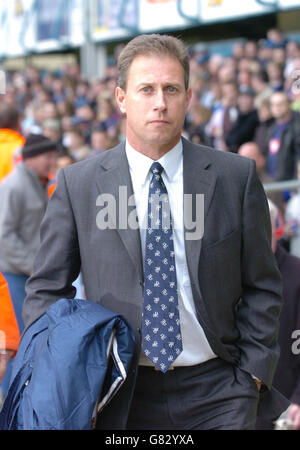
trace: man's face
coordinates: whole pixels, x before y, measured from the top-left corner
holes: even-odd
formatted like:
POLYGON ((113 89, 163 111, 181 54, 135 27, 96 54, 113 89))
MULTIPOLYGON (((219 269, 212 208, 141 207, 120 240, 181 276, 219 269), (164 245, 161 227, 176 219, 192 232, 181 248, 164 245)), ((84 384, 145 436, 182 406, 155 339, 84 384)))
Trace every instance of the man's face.
POLYGON ((290 105, 285 95, 279 94, 275 94, 272 96, 270 101, 271 111, 272 114, 275 119, 279 119, 283 118, 289 114, 290 112, 290 105))
POLYGON ((92 149, 97 150, 102 150, 106 148, 107 139, 107 135, 106 132, 101 132, 96 131, 98 132, 94 132, 91 137, 91 145, 92 149))
POLYGON ((238 96, 238 92, 236 87, 233 85, 229 84, 227 85, 225 84, 222 88, 222 100, 225 106, 229 107, 232 106, 236 106, 238 96))
POLYGON ((242 156, 244 156, 253 159, 256 163, 256 169, 259 174, 262 170, 265 164, 265 158, 261 153, 259 150, 258 146, 254 143, 245 143, 239 148, 238 153, 242 156))
POLYGON ((191 96, 191 89, 185 90, 184 71, 180 63, 174 58, 166 56, 137 56, 129 68, 126 91, 118 87, 116 91, 116 98, 120 109, 127 117, 126 134, 131 145, 137 150, 142 152, 152 148, 168 151, 179 141, 181 134, 185 117, 191 96))
POLYGON ((254 106, 254 100, 253 96, 244 94, 240 94, 238 98, 238 105, 241 112, 245 114, 250 112, 253 110, 254 106))
POLYGON ((31 161, 30 165, 31 169, 35 171, 37 175, 41 178, 47 178, 50 173, 55 173, 56 165, 56 156, 57 154, 55 150, 54 151, 50 151, 42 154, 33 158, 30 158, 31 161))

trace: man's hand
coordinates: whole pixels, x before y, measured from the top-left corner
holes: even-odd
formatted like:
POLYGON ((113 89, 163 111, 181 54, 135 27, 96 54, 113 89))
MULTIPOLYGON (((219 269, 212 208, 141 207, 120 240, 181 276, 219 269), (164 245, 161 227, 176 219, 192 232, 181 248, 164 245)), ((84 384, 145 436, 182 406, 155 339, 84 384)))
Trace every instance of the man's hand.
POLYGON ((0 352, 0 383, 1 383, 5 374, 7 363, 8 360, 13 356, 14 352, 13 350, 5 350, 0 352))
POLYGON ((287 419, 293 422, 293 426, 292 429, 295 430, 300 430, 300 405, 296 404, 291 404, 289 412, 287 419))

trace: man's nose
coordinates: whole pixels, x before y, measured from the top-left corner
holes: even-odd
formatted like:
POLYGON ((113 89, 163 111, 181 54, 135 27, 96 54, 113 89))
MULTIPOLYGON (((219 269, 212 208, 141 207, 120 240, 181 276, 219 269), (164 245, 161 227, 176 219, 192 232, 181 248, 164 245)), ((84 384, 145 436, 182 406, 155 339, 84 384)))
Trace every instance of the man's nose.
POLYGON ((160 111, 164 111, 167 107, 166 101, 165 94, 163 90, 158 90, 155 96, 154 105, 154 109, 160 111))

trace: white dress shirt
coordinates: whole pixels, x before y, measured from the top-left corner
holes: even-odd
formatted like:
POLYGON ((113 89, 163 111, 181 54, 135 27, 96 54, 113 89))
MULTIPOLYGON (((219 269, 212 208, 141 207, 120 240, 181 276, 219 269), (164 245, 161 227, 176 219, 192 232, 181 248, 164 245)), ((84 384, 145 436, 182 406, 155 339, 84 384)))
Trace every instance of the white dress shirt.
MULTIPOLYGON (((173 223, 173 238, 175 255, 178 297, 180 320, 183 350, 174 362, 173 366, 190 366, 195 365, 216 357, 211 348, 207 340, 203 330, 197 319, 195 309, 188 270, 185 251, 183 209, 183 163, 182 140, 178 144, 160 159, 158 161, 163 167, 162 177, 168 192, 170 206, 173 223)), ((126 152, 132 181, 138 219, 139 219, 142 252, 144 262, 148 209, 148 202, 149 186, 152 175, 150 168, 154 161, 131 147, 128 141, 126 143, 126 152)), ((153 364, 144 354, 142 350, 141 354, 139 364, 152 366, 153 364)))

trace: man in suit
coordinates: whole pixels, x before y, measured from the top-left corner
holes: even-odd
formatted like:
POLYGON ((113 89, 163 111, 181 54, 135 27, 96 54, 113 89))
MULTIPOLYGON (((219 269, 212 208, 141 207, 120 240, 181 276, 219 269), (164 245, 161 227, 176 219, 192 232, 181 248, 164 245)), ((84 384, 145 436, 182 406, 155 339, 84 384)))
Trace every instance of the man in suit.
POLYGON ((57 187, 50 201, 41 230, 41 247, 35 262, 35 270, 27 285, 27 294, 23 314, 27 327, 40 316, 51 304, 61 297, 73 298, 76 293, 72 283, 82 271, 87 298, 123 315, 130 323, 136 335, 136 349, 126 383, 97 419, 97 428, 107 429, 253 429, 258 412, 269 418, 277 417, 288 405, 287 401, 272 389, 272 379, 278 357, 277 337, 279 312, 281 307, 281 282, 270 244, 271 231, 267 204, 263 189, 257 177, 254 162, 249 159, 189 143, 180 136, 191 96, 189 86, 189 62, 185 47, 181 41, 169 36, 141 35, 131 41, 120 54, 118 62, 119 76, 116 99, 122 113, 126 115, 126 143, 96 157, 65 168, 59 172, 57 187))
POLYGON ((263 150, 267 157, 266 168, 267 172, 277 181, 289 180, 297 178, 297 161, 300 156, 300 114, 291 110, 290 100, 285 92, 279 91, 272 94, 270 101, 271 112, 274 120, 267 129, 265 136, 265 146, 263 150))

